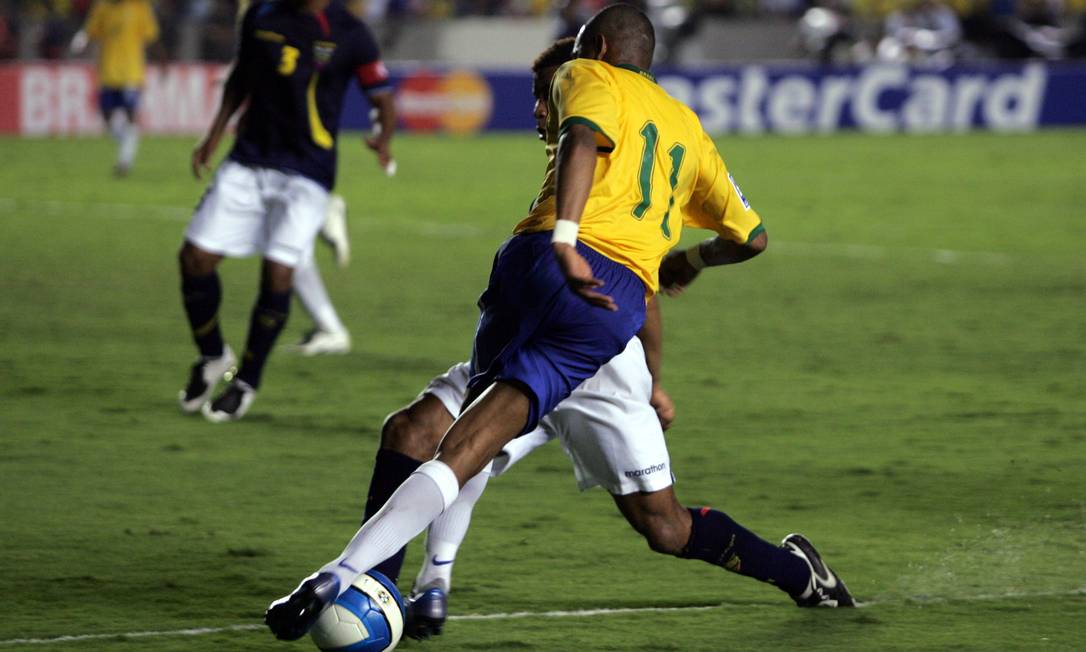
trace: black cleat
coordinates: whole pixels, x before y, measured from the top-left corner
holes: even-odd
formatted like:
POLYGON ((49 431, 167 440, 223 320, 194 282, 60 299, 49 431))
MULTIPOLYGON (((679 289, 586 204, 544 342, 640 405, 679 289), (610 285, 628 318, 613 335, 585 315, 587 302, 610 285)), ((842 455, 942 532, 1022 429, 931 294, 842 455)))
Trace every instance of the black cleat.
POLYGON ((220 395, 210 402, 204 404, 201 409, 204 416, 207 420, 216 423, 221 423, 240 419, 246 414, 255 399, 256 392, 251 386, 240 379, 235 378, 220 395))
POLYGON ((438 588, 431 588, 419 594, 414 595, 407 600, 405 605, 406 617, 403 633, 418 640, 428 639, 432 636, 441 635, 447 616, 447 598, 445 592, 438 588))
POLYGON ((229 380, 235 372, 236 356, 227 344, 225 345, 221 356, 214 358, 201 358, 196 361, 191 368, 189 381, 185 388, 179 393, 179 406, 182 412, 188 414, 194 414, 200 411, 202 407, 207 401, 218 382, 225 377, 229 380))
POLYGON ((799 607, 855 607, 855 601, 844 583, 824 562, 811 543, 803 535, 792 533, 783 539, 781 547, 804 560, 810 569, 811 573, 808 585, 802 593, 791 596, 799 607))
POLYGON ((339 595, 339 580, 334 574, 325 572, 314 574, 308 577, 290 594, 271 603, 266 611, 264 621, 275 636, 281 640, 296 640, 305 635, 314 624, 326 607, 332 604, 339 595))

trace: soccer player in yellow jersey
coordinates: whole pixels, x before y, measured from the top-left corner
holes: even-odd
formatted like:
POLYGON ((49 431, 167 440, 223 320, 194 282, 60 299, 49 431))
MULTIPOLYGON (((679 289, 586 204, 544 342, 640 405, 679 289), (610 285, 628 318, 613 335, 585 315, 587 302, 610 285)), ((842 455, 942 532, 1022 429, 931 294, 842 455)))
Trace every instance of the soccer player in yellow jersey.
MULTIPOLYGON (((443 438, 435 458, 418 466, 356 534, 343 553, 270 607, 265 619, 279 638, 297 638, 306 632, 324 608, 359 576, 395 553, 455 502, 460 492, 514 437, 532 431, 555 406, 627 346, 646 320, 645 301, 658 291, 660 262, 686 222, 716 230, 717 238, 682 255, 682 278, 665 277, 664 285, 678 292, 695 277, 690 269, 745 260, 763 250, 766 240, 760 221, 730 180, 722 160, 692 111, 663 92, 647 72, 655 45, 652 26, 642 12, 628 5, 612 5, 594 16, 580 32, 573 52, 581 57, 560 67, 552 84, 552 106, 559 131, 553 198, 546 184, 530 215, 496 254, 488 287, 479 301, 482 312, 475 338, 464 407, 443 438)), ((801 606, 852 606, 852 596, 803 537, 791 534, 780 548, 772 547, 716 510, 701 507, 676 516, 677 532, 668 533, 668 546, 689 527, 681 555, 707 561, 781 585, 801 606)), ((645 518, 670 518, 645 510, 645 518)))
POLYGON ((133 163, 138 146, 138 128, 136 116, 140 92, 145 79, 145 47, 158 38, 159 28, 149 0, 96 0, 85 26, 73 39, 72 50, 77 53, 82 51, 90 40, 99 43, 98 62, 99 100, 103 117, 118 145, 118 156, 114 171, 117 176, 127 175, 133 163))

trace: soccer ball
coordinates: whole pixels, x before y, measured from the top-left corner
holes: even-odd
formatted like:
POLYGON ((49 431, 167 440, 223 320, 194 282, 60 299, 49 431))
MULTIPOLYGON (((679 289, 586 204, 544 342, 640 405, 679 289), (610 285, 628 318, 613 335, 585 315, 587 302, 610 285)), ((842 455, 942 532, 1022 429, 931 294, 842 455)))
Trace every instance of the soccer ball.
POLYGON ((371 571, 358 577, 348 589, 328 608, 324 610, 310 631, 310 636, 319 649, 326 652, 383 652, 394 649, 402 637, 405 613, 403 601, 394 583, 381 573, 371 571))

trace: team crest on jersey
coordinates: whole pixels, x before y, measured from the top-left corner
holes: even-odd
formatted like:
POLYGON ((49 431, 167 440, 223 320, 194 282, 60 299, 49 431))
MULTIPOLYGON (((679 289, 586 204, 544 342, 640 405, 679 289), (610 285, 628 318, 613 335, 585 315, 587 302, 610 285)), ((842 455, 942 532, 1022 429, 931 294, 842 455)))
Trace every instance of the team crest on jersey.
POLYGON ((325 41, 316 41, 314 44, 314 58, 317 66, 324 66, 330 61, 336 47, 336 43, 325 41))
POLYGON ((730 173, 728 175, 729 180, 736 192, 745 208, 745 209, 750 210, 751 208, 749 201, 748 201, 730 173))

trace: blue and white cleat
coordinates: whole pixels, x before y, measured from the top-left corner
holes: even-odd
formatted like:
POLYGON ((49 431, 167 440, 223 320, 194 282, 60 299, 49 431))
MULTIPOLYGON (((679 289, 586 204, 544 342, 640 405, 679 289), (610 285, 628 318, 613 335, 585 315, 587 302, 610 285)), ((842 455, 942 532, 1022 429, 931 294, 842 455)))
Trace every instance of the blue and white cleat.
POLYGON ((855 607, 855 601, 844 583, 824 562, 811 543, 803 535, 792 533, 783 539, 781 547, 805 561, 811 573, 808 585, 802 593, 791 596, 799 607, 855 607))
POLYGON ((433 635, 441 635, 447 616, 447 597, 444 591, 438 588, 430 588, 418 594, 412 595, 405 603, 406 619, 404 633, 413 638, 420 640, 428 639, 433 635))
POLYGON ((332 604, 339 595, 339 579, 332 573, 322 572, 311 575, 302 581, 292 593, 271 603, 265 614, 265 622, 274 635, 281 640, 296 640, 305 635, 312 627, 326 607, 332 604))

